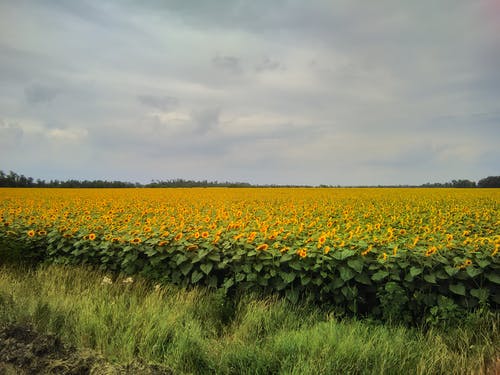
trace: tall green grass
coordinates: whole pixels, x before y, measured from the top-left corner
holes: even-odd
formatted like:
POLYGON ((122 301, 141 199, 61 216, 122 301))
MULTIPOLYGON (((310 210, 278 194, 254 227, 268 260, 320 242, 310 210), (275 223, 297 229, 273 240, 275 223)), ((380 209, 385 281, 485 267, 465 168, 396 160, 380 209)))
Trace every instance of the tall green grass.
POLYGON ((335 314, 305 304, 293 305, 281 299, 243 296, 236 301, 229 301, 222 294, 199 289, 186 290, 169 285, 156 287, 141 279, 129 280, 118 276, 111 284, 106 283, 106 274, 85 267, 41 266, 36 269, 10 265, 0 267, 0 325, 12 322, 31 324, 42 332, 56 332, 65 341, 78 347, 96 349, 110 360, 123 364, 137 359, 167 366, 177 373, 268 374, 481 374, 500 354, 499 315, 491 312, 465 317, 463 323, 455 327, 424 329, 385 325, 374 322, 336 318, 335 314))

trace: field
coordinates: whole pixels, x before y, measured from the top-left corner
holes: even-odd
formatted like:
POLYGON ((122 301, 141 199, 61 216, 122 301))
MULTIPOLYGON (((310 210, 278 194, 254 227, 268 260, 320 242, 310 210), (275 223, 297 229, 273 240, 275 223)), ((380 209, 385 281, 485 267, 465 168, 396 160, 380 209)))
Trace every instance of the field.
POLYGON ((21 252, 20 257, 66 264, 93 264, 104 270, 121 272, 127 275, 138 274, 161 283, 169 282, 182 286, 203 286, 232 293, 237 290, 279 293, 294 303, 303 298, 332 305, 349 314, 367 314, 380 318, 417 322, 422 316, 438 321, 463 311, 485 306, 497 309, 500 303, 500 231, 500 191, 491 189, 237 189, 0 189, 0 237, 7 252, 21 252))
POLYGON ((500 191, 492 189, 209 189, 0 189, 0 264, 0 318, 0 348, 0 370, 9 373, 92 371, 96 373, 303 374, 339 373, 494 374, 500 367, 499 303, 500 240, 499 225, 500 191), (59 338, 70 346, 61 346, 59 338))

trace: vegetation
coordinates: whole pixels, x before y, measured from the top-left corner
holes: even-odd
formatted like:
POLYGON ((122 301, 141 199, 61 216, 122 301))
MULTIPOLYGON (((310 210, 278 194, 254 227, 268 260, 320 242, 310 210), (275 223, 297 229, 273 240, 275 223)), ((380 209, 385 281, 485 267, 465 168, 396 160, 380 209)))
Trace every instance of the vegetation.
POLYGON ((477 186, 483 188, 500 188, 500 176, 489 176, 489 177, 479 180, 477 186))
MULTIPOLYGON (((147 184, 117 181, 95 180, 76 180, 72 179, 64 181, 56 180, 47 181, 24 176, 23 174, 18 174, 12 171, 6 172, 0 170, 0 187, 28 187, 51 188, 139 188, 143 187, 150 188, 170 188, 174 187, 178 188, 199 187, 229 187, 233 188, 250 187, 313 187, 308 185, 257 185, 246 182, 228 182, 210 181, 204 180, 200 181, 180 179, 154 180, 147 184)), ((495 188, 500 188, 500 176, 491 176, 481 180, 477 183, 466 179, 454 180, 444 183, 425 183, 419 187, 434 188, 472 188, 476 187, 495 188)), ((402 185, 380 186, 374 187, 418 187, 411 185, 402 185)), ((336 186, 322 184, 318 187, 325 188, 340 187, 340 185, 336 186)))
POLYGON ((277 297, 261 298, 244 295, 227 301, 221 293, 199 288, 186 290, 170 284, 159 286, 142 279, 101 272, 85 267, 50 265, 27 269, 18 265, 0 266, 0 324, 28 324, 42 332, 56 332, 64 341, 77 347, 97 350, 114 363, 125 364, 138 359, 146 362, 155 363, 176 373, 208 374, 278 374, 494 374, 496 361, 499 355, 499 315, 484 311, 463 317, 453 326, 433 326, 425 328, 407 328, 395 325, 339 318, 335 313, 307 304, 293 304, 277 297))
POLYGON ((294 303, 305 298, 315 303, 328 304, 340 312, 414 324, 459 318, 464 312, 488 306, 495 311, 499 305, 500 237, 497 230, 499 198, 498 192, 489 190, 442 190, 438 192, 422 189, 395 190, 385 189, 192 189, 92 190, 2 189, 0 233, 9 252, 21 249, 24 258, 67 264, 94 264, 102 269, 133 275, 137 274, 162 283, 173 283, 184 287, 201 286, 222 290, 230 296, 242 291, 266 294, 279 293, 294 303))

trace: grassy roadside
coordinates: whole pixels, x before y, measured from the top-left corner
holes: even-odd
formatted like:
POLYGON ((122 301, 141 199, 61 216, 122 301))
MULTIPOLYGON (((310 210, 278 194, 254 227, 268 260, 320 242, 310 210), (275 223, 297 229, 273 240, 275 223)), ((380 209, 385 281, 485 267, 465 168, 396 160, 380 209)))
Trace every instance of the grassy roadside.
POLYGON ((492 363, 500 354, 499 314, 486 313, 467 317, 459 326, 436 328, 427 330, 386 325, 368 321, 338 320, 335 315, 307 305, 293 305, 283 300, 271 298, 264 299, 248 296, 231 305, 220 294, 199 289, 185 290, 172 286, 154 286, 141 279, 116 278, 85 267, 41 266, 34 270, 17 265, 0 265, 0 326, 12 323, 29 324, 41 332, 55 332, 63 341, 80 348, 94 349, 113 362, 123 364, 136 360, 167 366, 176 373, 267 374, 272 373, 295 374, 466 374, 495 373, 492 363))

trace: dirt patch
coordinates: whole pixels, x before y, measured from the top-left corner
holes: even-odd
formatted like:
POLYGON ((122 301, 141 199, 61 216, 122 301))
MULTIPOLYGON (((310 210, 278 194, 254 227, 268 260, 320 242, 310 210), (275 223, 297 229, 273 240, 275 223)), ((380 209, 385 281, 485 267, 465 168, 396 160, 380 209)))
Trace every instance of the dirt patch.
POLYGON ((137 363, 133 363, 126 366, 118 366, 108 362, 95 352, 89 351, 79 351, 72 347, 63 344, 57 336, 48 334, 40 334, 28 326, 20 325, 11 325, 0 329, 0 375, 56 374, 67 375, 104 374, 142 374, 149 375, 174 374, 171 370, 159 366, 137 363))

